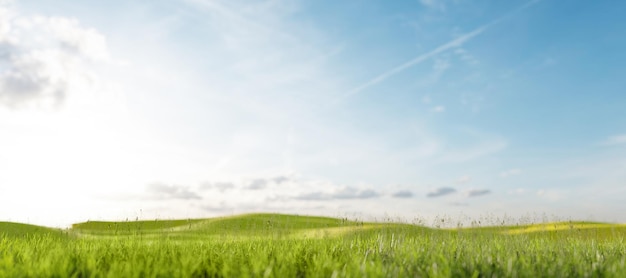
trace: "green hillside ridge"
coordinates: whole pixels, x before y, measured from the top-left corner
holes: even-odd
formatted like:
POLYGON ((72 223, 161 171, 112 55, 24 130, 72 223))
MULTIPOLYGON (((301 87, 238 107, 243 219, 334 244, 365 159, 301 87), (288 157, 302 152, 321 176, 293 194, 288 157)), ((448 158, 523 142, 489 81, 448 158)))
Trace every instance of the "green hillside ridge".
POLYGON ((353 236, 362 237, 397 234, 428 235, 458 233, 499 236, 549 237, 553 238, 558 235, 559 240, 573 237, 599 240, 617 238, 626 238, 626 225, 620 224, 579 221, 573 221, 518 225, 473 227, 466 227, 449 229, 439 228, 432 228, 406 223, 376 222, 364 222, 338 218, 265 213, 256 213, 224 217, 201 219, 137 221, 110 222, 96 221, 74 224, 71 230, 79 235, 90 236, 141 235, 147 237, 161 238, 166 237, 174 239, 200 239, 208 237, 249 238, 255 237, 260 238, 275 237, 286 238, 304 238, 349 237, 353 236))
POLYGON ((296 229, 320 227, 335 227, 347 224, 356 224, 359 222, 327 217, 291 215, 285 214, 261 213, 245 214, 233 216, 211 218, 197 219, 163 220, 120 221, 89 221, 72 225, 72 229, 79 230, 93 230, 132 229, 145 229, 149 230, 156 229, 165 229, 187 227, 191 226, 194 230, 206 228, 208 226, 221 229, 242 228, 256 228, 266 226, 271 226, 275 228, 282 228, 296 229))
POLYGON ((189 225, 208 220, 206 219, 181 219, 177 220, 152 220, 130 221, 90 221, 78 223, 72 225, 72 230, 88 231, 95 232, 104 232, 136 230, 158 230, 167 229, 189 225))
MULTIPOLYGON (((578 221, 574 221, 518 225, 452 228, 448 229, 440 228, 431 228, 412 224, 384 222, 364 222, 338 218, 266 213, 255 213, 232 216, 200 219, 121 221, 90 221, 73 224, 71 229, 64 232, 77 235, 92 236, 136 235, 182 237, 186 238, 193 237, 219 236, 248 237, 288 236, 297 238, 302 237, 318 237, 401 233, 418 234, 443 233, 475 233, 513 236, 518 235, 530 236, 540 234, 570 234, 584 238, 626 237, 626 224, 618 224, 578 221)), ((31 234, 40 234, 63 235, 64 231, 56 229, 33 225, 7 222, 0 222, 0 234, 7 236, 23 236, 31 234)))
POLYGON ((4 236, 7 237, 13 237, 38 236, 42 235, 47 236, 61 236, 65 234, 62 230, 40 226, 28 224, 9 222, 0 222, 0 237, 4 236))
POLYGON ((127 235, 138 234, 142 235, 195 236, 271 236, 295 235, 299 234, 310 235, 313 230, 323 232, 326 228, 333 235, 339 228, 354 227, 364 227, 373 224, 342 219, 327 217, 263 213, 255 213, 224 217, 201 219, 175 220, 129 221, 118 222, 90 221, 72 225, 72 231, 84 235, 127 235))

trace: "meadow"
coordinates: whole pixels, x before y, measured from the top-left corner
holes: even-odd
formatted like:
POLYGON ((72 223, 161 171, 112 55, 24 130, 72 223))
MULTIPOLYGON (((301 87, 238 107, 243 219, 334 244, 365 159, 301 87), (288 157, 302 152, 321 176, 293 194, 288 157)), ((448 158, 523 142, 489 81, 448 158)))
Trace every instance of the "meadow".
POLYGON ((365 222, 336 218, 272 214, 248 214, 228 217, 204 219, 109 222, 90 221, 73 225, 71 229, 61 230, 16 223, 0 222, 0 277, 626 277, 626 225, 584 222, 563 222, 517 225, 500 225, 485 227, 431 228, 414 224, 383 222, 365 222))

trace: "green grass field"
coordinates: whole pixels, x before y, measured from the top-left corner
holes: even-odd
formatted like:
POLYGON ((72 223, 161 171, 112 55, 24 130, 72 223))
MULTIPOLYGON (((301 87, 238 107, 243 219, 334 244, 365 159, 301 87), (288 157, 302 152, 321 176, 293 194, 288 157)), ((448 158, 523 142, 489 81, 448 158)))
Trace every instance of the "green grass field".
POLYGON ((237 216, 207 219, 112 222, 88 222, 75 224, 69 230, 59 230, 23 224, 0 222, 0 277, 626 277, 626 225, 580 222, 565 222, 527 225, 453 229, 436 229, 407 224, 391 223, 371 223, 332 218, 271 214, 250 214, 237 216))

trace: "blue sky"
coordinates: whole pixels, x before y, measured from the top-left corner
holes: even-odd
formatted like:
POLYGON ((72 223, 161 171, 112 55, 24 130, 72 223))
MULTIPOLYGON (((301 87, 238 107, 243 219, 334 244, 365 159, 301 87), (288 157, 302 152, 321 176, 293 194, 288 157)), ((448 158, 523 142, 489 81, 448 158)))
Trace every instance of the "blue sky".
POLYGON ((126 1, 5 1, 0 1, 0 207, 0 219, 58 226, 91 219, 206 217, 260 211, 371 218, 432 219, 445 216, 462 221, 493 215, 506 215, 515 219, 550 218, 626 222, 622 212, 626 210, 626 84, 626 22, 623 18, 626 4, 615 1, 480 1, 458 0, 366 1, 254 1, 192 0, 126 1))

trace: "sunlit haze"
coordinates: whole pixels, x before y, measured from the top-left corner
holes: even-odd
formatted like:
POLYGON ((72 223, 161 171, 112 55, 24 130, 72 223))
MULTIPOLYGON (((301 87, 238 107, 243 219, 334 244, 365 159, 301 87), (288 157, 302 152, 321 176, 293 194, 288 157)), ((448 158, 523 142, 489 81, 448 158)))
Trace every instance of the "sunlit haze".
POLYGON ((0 0, 0 220, 62 227, 86 220, 163 219, 209 217, 250 212, 271 212, 361 218, 414 220, 448 216, 460 220, 488 215, 626 222, 626 1, 580 1, 412 0, 400 1, 232 0, 74 1, 0 0))

